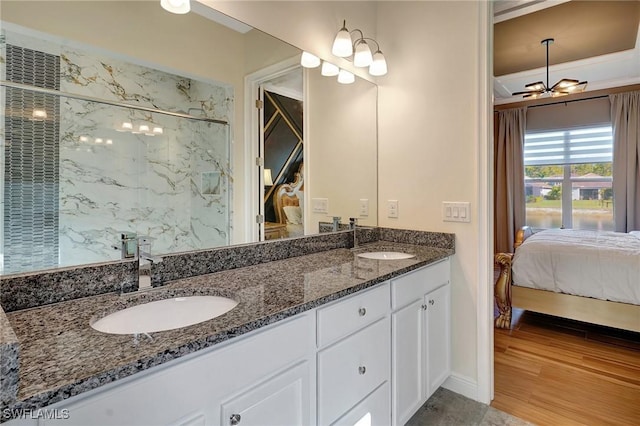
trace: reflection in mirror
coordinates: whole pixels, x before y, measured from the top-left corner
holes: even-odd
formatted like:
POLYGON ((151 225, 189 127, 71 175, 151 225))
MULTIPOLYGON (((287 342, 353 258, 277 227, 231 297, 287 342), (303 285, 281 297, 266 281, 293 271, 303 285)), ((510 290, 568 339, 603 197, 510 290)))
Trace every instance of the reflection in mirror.
MULTIPOLYGON (((7 274, 122 259, 126 252, 121 246, 122 233, 154 237, 152 251, 162 254, 256 241, 250 229, 259 211, 245 203, 252 194, 261 192, 248 171, 256 165, 245 124, 244 76, 300 55, 299 50, 255 29, 234 31, 192 12, 179 18, 162 10, 157 2, 38 2, 3 1, 1 90, 2 136, 0 197, 3 213, 0 217, 0 273, 7 274), (163 40, 192 40, 194 45, 179 43, 156 46, 157 27, 163 28, 163 40), (105 28, 114 28, 112 36, 96 36, 94 16, 100 16, 105 28), (68 25, 68 16, 77 17, 73 26, 68 25), (197 49, 195 57, 180 54, 197 49)), ((343 223, 356 216, 362 224, 375 225, 377 208, 376 153, 376 86, 359 78, 355 85, 343 86, 313 70, 304 70, 304 158, 295 159, 276 185, 295 184, 296 172, 303 179, 301 220, 306 234, 318 232, 318 222, 331 222, 331 216, 341 216, 343 223), (318 200, 326 200, 325 210, 315 208, 318 200)))

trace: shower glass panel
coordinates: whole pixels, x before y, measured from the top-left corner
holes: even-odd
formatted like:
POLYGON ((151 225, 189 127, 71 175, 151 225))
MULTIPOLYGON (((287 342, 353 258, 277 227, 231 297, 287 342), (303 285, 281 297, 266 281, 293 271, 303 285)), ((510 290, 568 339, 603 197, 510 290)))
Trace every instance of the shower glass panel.
POLYGON ((120 233, 131 232, 153 238, 153 252, 164 253, 216 247, 229 244, 231 187, 230 182, 230 138, 228 125, 210 121, 181 117, 59 95, 47 95, 38 119, 22 104, 11 104, 10 99, 32 100, 35 92, 29 89, 2 87, 4 113, 2 193, 3 207, 2 234, 2 274, 120 259, 120 233), (30 199, 34 193, 47 193, 34 204, 30 199), (16 147, 30 147, 16 151, 16 147))

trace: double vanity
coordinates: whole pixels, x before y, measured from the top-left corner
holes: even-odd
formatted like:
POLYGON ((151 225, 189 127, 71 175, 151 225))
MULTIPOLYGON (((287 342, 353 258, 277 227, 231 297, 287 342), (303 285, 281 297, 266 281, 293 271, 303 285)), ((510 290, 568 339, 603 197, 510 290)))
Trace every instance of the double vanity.
POLYGON ((250 265, 166 281, 151 291, 126 293, 112 292, 9 312, 3 320, 9 323, 19 345, 19 373, 16 399, 2 408, 0 420, 10 425, 25 424, 106 425, 141 424, 201 425, 404 424, 450 374, 450 256, 454 254, 453 235, 382 229, 369 242, 350 249, 348 231, 345 238, 319 236, 260 243, 242 249, 296 253, 295 258, 280 254, 277 261, 263 255, 250 265), (304 244, 308 253, 299 253, 304 244))

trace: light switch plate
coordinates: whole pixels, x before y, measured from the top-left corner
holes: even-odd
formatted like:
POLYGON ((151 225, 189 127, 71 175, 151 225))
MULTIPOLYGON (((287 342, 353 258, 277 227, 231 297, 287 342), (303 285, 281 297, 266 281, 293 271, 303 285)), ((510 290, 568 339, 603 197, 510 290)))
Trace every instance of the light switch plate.
POLYGON ((362 216, 368 216, 369 214, 369 200, 367 199, 360 199, 359 202, 359 215, 362 216))
POLYGON ((398 201, 396 200, 388 200, 387 208, 388 212, 388 218, 398 218, 398 201))
POLYGON ((326 198, 313 198, 312 201, 312 209, 314 213, 317 213, 328 214, 329 209, 328 208, 328 199, 326 198))
POLYGON ((456 222, 470 222, 470 202, 448 202, 443 202, 442 211, 443 221, 456 222))

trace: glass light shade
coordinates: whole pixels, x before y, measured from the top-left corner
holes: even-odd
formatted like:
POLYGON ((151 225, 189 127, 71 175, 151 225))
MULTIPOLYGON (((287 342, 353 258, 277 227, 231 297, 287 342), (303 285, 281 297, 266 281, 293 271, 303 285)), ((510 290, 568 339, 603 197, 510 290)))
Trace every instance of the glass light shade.
POLYGON ((374 53, 372 58, 372 62, 369 68, 369 74, 373 76, 382 76, 388 73, 386 60, 384 56, 380 50, 379 50, 374 53))
POLYGON ((101 138, 95 138, 94 141, 96 144, 101 144, 103 143, 103 139, 101 138))
POLYGON ((141 132, 149 132, 149 126, 145 124, 143 124, 139 126, 138 131, 141 132))
POLYGON ((332 48, 332 52, 335 56, 342 57, 350 57, 353 53, 353 49, 352 40, 350 35, 347 29, 343 25, 343 27, 337 34, 334 40, 332 48))
POLYGON ((334 76, 338 75, 340 70, 339 70, 338 66, 335 65, 331 63, 324 61, 322 64, 321 74, 324 76, 334 76))
POLYGON ((304 51, 302 52, 300 64, 304 67, 307 68, 315 68, 319 66, 321 62, 320 58, 308 52, 304 51))
POLYGON ((132 131, 133 129, 133 124, 130 122, 123 122, 119 131, 132 131))
POLYGON ((338 77, 337 79, 339 83, 344 84, 350 84, 355 82, 355 78, 354 74, 348 71, 341 69, 339 72, 338 77))
POLYGON ((155 134, 163 134, 163 128, 161 127, 154 127, 152 131, 155 134))
POLYGON ((353 62, 355 67, 366 67, 372 64, 372 54, 370 49, 368 45, 365 40, 361 40, 356 43, 354 58, 353 62))
POLYGON ((190 0, 161 0, 161 4, 162 8, 163 8, 169 12, 177 14, 187 14, 190 10, 190 0))

